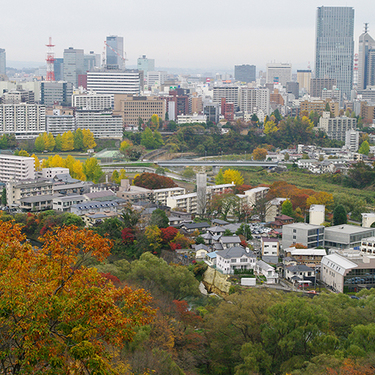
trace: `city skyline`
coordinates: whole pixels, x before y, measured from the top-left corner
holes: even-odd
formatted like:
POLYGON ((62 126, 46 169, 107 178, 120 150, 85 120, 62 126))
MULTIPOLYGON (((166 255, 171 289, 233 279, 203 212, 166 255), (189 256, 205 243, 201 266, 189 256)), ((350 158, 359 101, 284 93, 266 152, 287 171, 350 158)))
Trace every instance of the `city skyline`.
POLYGON ((355 10, 354 36, 355 44, 355 53, 358 52, 358 37, 363 31, 363 24, 368 21, 370 35, 375 33, 375 12, 369 0, 359 0, 352 4, 335 0, 326 5, 314 0, 302 5, 299 0, 288 0, 282 3, 270 0, 258 4, 237 0, 231 3, 231 7, 208 0, 202 3, 195 0, 177 5, 170 0, 162 0, 156 3, 143 1, 126 3, 115 0, 107 2, 105 8, 98 2, 92 1, 89 8, 84 1, 76 3, 71 0, 67 0, 64 6, 58 9, 58 14, 50 15, 49 4, 46 0, 39 1, 37 5, 22 0, 16 4, 7 4, 2 13, 4 19, 0 28, 2 35, 8 35, 0 43, 0 47, 6 49, 8 61, 26 61, 43 62, 46 56, 48 39, 50 35, 55 46, 55 57, 62 57, 64 49, 71 47, 102 54, 104 47, 104 40, 109 35, 123 36, 128 67, 136 65, 137 58, 144 54, 155 60, 156 67, 171 67, 233 70, 236 64, 255 64, 258 70, 265 69, 267 63, 274 62, 293 63, 293 71, 307 68, 308 64, 313 68, 314 62, 316 23, 316 11, 319 6, 352 6, 355 10), (39 26, 35 29, 36 19, 39 26), (19 28, 14 28, 16 22, 19 28))

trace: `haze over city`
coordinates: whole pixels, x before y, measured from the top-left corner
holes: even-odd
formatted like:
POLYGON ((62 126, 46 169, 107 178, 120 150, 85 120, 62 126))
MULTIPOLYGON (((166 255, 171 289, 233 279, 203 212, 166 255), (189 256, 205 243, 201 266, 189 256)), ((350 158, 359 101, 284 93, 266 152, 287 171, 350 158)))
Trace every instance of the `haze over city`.
POLYGON ((165 0, 154 2, 142 0, 138 1, 128 1, 110 0, 104 4, 96 0, 90 2, 67 0, 61 7, 44 0, 35 3, 23 0, 17 2, 9 3, 2 9, 2 22, 0 28, 3 37, 1 45, 7 52, 8 67, 17 62, 26 62, 23 66, 33 66, 44 61, 46 54, 46 45, 50 35, 55 45, 55 57, 62 57, 64 49, 70 47, 83 48, 87 54, 91 50, 102 54, 106 35, 123 35, 128 66, 134 66, 138 57, 143 54, 155 59, 156 67, 213 70, 232 70, 235 64, 254 64, 259 69, 264 69, 267 62, 288 62, 293 64, 293 70, 307 68, 308 64, 313 68, 314 60, 316 10, 318 6, 353 6, 355 10, 354 39, 356 53, 358 37, 362 32, 364 23, 368 21, 370 34, 375 27, 375 10, 370 0, 358 0, 354 3, 334 0, 326 4, 316 0, 305 2, 294 0, 281 1, 270 0, 255 2, 236 0, 229 3, 220 3, 209 0, 203 2, 195 0, 188 2, 165 0))

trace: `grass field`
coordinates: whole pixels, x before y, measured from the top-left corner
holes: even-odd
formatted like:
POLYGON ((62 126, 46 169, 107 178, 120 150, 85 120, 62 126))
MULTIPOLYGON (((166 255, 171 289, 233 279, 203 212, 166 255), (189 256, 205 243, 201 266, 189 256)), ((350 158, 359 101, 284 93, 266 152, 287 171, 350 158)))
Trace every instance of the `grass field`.
POLYGON ((367 202, 370 208, 375 208, 375 193, 372 188, 362 189, 349 188, 339 185, 331 183, 322 178, 322 175, 309 174, 301 171, 291 171, 280 173, 270 173, 265 170, 261 170, 260 168, 247 168, 237 168, 244 175, 244 183, 254 186, 261 184, 271 184, 276 181, 285 181, 291 184, 293 184, 300 188, 312 189, 316 191, 324 191, 334 195, 341 194, 353 195, 357 198, 362 199, 367 202))
POLYGON ((74 151, 70 151, 68 152, 59 152, 39 153, 35 153, 35 154, 38 158, 39 159, 47 159, 51 156, 53 156, 57 154, 61 156, 64 160, 69 155, 73 156, 76 159, 84 162, 85 160, 89 158, 89 154, 74 151))

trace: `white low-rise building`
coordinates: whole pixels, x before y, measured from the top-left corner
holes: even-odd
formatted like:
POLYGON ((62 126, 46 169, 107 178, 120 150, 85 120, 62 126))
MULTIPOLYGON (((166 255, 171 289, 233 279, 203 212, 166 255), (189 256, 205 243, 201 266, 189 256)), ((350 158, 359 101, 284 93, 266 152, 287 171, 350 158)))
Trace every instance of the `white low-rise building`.
POLYGON ((42 168, 42 177, 45 178, 53 179, 56 175, 65 174, 69 174, 69 168, 55 167, 51 168, 42 168))

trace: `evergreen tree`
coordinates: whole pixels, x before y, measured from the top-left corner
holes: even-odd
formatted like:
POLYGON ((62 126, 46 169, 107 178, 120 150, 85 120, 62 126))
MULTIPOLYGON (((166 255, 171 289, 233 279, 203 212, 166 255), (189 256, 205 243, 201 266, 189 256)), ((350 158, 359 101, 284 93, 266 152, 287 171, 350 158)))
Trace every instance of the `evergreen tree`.
POLYGON ((4 187, 2 191, 2 194, 1 199, 2 205, 6 206, 7 204, 6 188, 4 187))
POLYGON ((333 224, 336 225, 347 224, 347 213, 343 205, 340 204, 336 206, 333 212, 333 224))
POLYGON ((283 215, 288 215, 286 216, 292 217, 293 215, 293 206, 290 200, 288 199, 282 203, 282 211, 281 211, 283 215))

